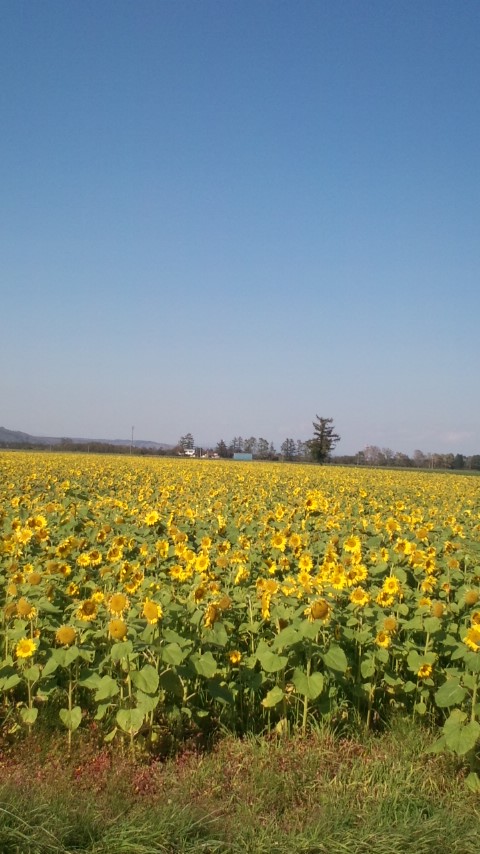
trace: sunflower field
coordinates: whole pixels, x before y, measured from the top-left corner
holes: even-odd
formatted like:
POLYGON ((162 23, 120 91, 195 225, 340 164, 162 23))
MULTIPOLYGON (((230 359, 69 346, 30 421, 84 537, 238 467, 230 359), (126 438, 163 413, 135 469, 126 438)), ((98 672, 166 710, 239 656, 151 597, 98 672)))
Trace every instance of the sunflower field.
POLYGON ((41 725, 63 727, 69 744, 77 727, 95 727, 107 742, 117 738, 152 745, 166 733, 180 730, 254 732, 305 730, 321 718, 354 718, 369 727, 395 713, 426 717, 440 726, 437 748, 473 755, 480 736, 480 477, 446 474, 277 464, 17 452, 0 452, 0 571, 2 599, 0 690, 3 732, 41 725))

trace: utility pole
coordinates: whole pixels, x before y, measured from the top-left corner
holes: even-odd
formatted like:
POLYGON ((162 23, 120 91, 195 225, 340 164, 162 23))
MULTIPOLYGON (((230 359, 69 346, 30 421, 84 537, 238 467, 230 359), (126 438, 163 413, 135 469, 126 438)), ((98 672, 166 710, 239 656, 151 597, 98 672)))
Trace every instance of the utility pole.
POLYGON ((134 426, 132 426, 131 431, 131 441, 130 450, 130 454, 132 454, 133 444, 134 430, 134 426))

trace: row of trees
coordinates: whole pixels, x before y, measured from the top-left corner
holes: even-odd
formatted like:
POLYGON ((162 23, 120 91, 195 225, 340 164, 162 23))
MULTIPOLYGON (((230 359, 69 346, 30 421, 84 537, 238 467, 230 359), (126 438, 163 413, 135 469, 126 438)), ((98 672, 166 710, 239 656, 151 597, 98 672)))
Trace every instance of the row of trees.
MULTIPOLYGON (((316 461, 322 463, 328 460, 332 450, 341 438, 335 431, 332 418, 322 418, 317 415, 317 420, 313 422, 314 432, 313 439, 306 441, 290 438, 285 439, 280 448, 280 456, 284 459, 290 461, 316 461)), ((241 436, 235 436, 228 444, 222 439, 216 444, 215 453, 221 458, 232 458, 235 453, 247 453, 260 460, 275 460, 280 458, 273 443, 263 437, 258 437, 251 436, 245 439, 241 436)), ((180 438, 174 450, 175 453, 185 454, 195 448, 195 442, 192 434, 188 433, 180 438)))
POLYGON ((417 448, 411 457, 404 453, 376 446, 368 446, 354 455, 337 456, 333 461, 337 464, 397 467, 407 467, 429 469, 474 470, 480 470, 480 454, 468 456, 458 453, 425 453, 417 448))
MULTIPOLYGON (((415 450, 412 456, 386 448, 375 446, 368 446, 354 455, 332 456, 333 451, 340 440, 332 418, 321 417, 317 415, 313 424, 313 437, 306 441, 300 439, 286 438, 281 445, 279 453, 275 448, 274 443, 263 437, 247 437, 236 436, 227 444, 222 438, 213 449, 196 449, 193 433, 189 432, 181 436, 176 446, 169 451, 165 449, 137 448, 132 444, 124 446, 101 442, 78 443, 66 438, 49 449, 53 450, 87 451, 102 453, 127 453, 164 455, 168 454, 201 455, 217 455, 221 458, 231 458, 236 453, 247 453, 260 460, 277 460, 324 463, 330 461, 335 464, 352 465, 412 467, 430 469, 480 470, 480 454, 468 456, 459 453, 455 454, 425 453, 420 450, 415 450)), ((12 442, 0 442, 0 447, 36 448, 36 445, 12 442)))
MULTIPOLYGON (((317 415, 313 425, 313 437, 306 441, 300 439, 286 438, 277 453, 273 443, 262 437, 258 438, 252 436, 246 439, 239 436, 234 437, 228 444, 222 439, 218 442, 214 451, 220 458, 231 458, 236 453, 251 453, 255 459, 270 460, 282 459, 286 461, 313 462, 323 463, 330 461, 335 464, 398 467, 412 467, 428 469, 480 470, 480 455, 465 456, 459 453, 455 454, 427 453, 417 449, 411 457, 404 453, 371 445, 353 455, 332 456, 333 451, 340 440, 332 418, 321 417, 317 415)), ((195 447, 192 434, 188 433, 180 439, 177 448, 181 452, 186 449, 195 447)))

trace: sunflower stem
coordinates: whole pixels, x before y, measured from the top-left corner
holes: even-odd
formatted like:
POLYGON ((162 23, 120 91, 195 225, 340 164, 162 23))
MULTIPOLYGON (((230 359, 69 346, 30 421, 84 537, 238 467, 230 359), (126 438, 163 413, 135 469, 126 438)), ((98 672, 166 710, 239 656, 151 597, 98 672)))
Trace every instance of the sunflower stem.
MULTIPOLYGON (((308 697, 306 694, 304 697, 303 715, 302 724, 302 733, 304 737, 306 735, 308 715, 308 697)), ((307 681, 310 675, 311 665, 311 659, 312 658, 308 657, 306 665, 307 681)))
POLYGON ((72 700, 73 690, 72 679, 71 664, 69 667, 68 698, 69 723, 67 740, 68 750, 68 754, 70 757, 72 745, 72 721, 71 717, 72 711, 72 700))
POLYGON ((478 678, 475 679, 472 696, 471 705, 471 714, 470 719, 472 723, 476 718, 475 708, 476 704, 477 697, 478 683, 478 678))

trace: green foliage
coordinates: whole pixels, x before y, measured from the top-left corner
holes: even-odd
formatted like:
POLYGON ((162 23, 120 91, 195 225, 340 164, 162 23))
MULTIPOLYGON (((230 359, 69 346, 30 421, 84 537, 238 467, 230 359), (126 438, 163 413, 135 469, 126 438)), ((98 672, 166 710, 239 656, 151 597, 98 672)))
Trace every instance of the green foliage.
POLYGON ((335 431, 333 422, 333 418, 323 418, 317 415, 316 418, 317 420, 313 422, 314 436, 308 443, 313 459, 320 463, 326 462, 335 446, 340 441, 340 437, 335 431))

